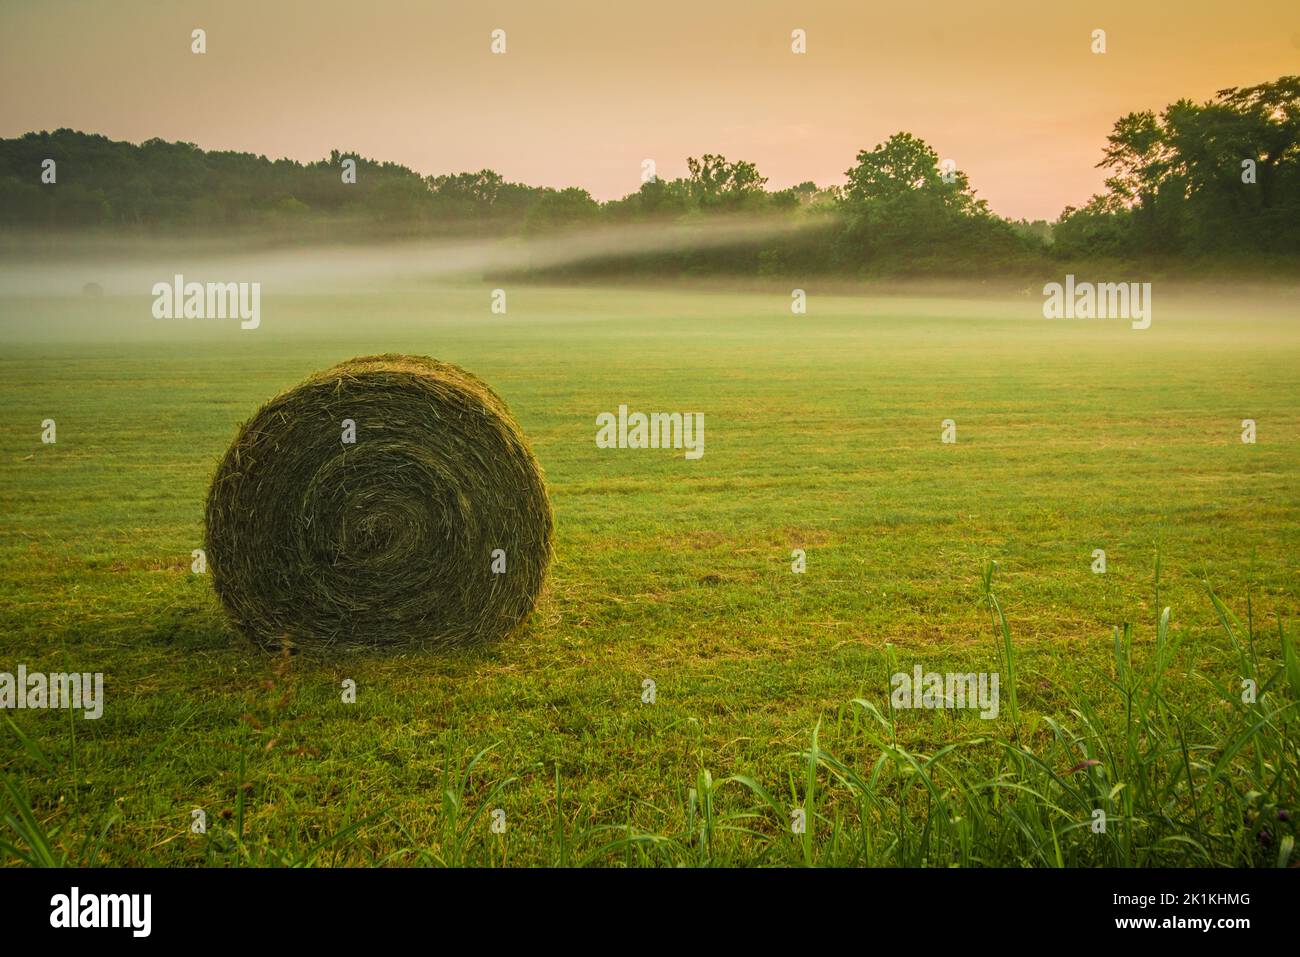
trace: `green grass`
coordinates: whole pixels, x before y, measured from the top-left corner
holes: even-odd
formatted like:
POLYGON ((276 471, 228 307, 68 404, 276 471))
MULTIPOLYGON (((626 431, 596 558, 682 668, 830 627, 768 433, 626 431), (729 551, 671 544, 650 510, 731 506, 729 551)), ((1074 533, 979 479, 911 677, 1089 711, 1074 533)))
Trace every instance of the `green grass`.
POLYGON ((508 317, 488 312, 488 287, 394 286, 333 296, 264 296, 262 329, 152 320, 148 298, 0 299, 0 630, 0 669, 104 671, 107 702, 102 720, 22 710, 1 727, 0 858, 31 863, 165 864, 474 864, 1268 865, 1291 862, 1297 797, 1295 620, 1300 499, 1300 333, 1291 300, 1281 295, 1157 297, 1153 325, 1037 319, 1040 299, 811 296, 809 316, 790 317, 785 293, 510 287, 508 317), (350 355, 391 351, 427 353, 480 374, 510 403, 547 472, 556 516, 556 565, 531 627, 510 643, 441 657, 407 653, 269 656, 230 634, 205 577, 190 574, 208 479, 239 423, 271 394, 350 355), (704 411, 707 453, 695 463, 669 451, 598 450, 594 417, 623 403, 645 411, 704 411), (1002 712, 890 711, 888 675, 919 663, 928 671, 1000 671, 1002 712), (189 834, 190 809, 207 810, 209 834, 189 834), (1241 419, 1258 420, 1259 444, 1240 443, 1241 419), (42 419, 57 420, 58 445, 40 444, 42 419), (942 419, 957 420, 957 445, 939 443, 942 419), (1263 689, 1255 704, 1241 702, 1243 676, 1263 689), (807 574, 790 573, 793 548, 807 550, 807 574), (1106 549, 1108 573, 1091 574, 1092 549, 1106 549), (344 678, 358 682, 357 704, 339 700, 344 678), (643 679, 656 681, 656 704, 641 704, 643 679), (506 811, 506 833, 490 831, 492 809, 506 811), (806 811, 806 833, 790 833, 794 809, 806 811), (1090 828, 1096 808, 1108 816, 1104 835, 1090 828))

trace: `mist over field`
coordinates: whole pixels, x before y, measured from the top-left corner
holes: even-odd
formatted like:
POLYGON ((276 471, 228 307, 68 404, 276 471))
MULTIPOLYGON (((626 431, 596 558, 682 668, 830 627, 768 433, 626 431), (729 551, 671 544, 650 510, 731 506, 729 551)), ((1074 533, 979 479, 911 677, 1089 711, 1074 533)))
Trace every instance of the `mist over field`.
MULTIPOLYGON (((304 805, 316 830, 343 830, 380 794, 410 837, 373 821, 333 859, 341 864, 374 861, 413 841, 452 854, 447 819, 427 814, 428 781, 491 746, 472 774, 482 787, 514 781, 494 802, 513 822, 506 845, 485 833, 454 853, 480 863, 554 864, 552 811, 558 770, 566 801, 590 810, 571 824, 583 861, 618 863, 599 830, 630 792, 634 833, 682 834, 691 814, 683 786, 705 767, 776 783, 792 769, 789 755, 821 721, 819 747, 847 761, 872 762, 880 743, 847 701, 887 709, 889 671, 1000 672, 1003 699, 999 718, 895 711, 895 736, 917 750, 938 739, 960 742, 943 785, 959 789, 935 823, 943 857, 978 866, 950 819, 986 810, 984 781, 999 773, 989 726, 1032 737, 1054 767, 1078 763, 1078 745, 1045 737, 1044 718, 1086 705, 1122 733, 1124 708, 1108 683, 1117 626, 1134 622, 1133 656, 1150 655, 1161 607, 1172 606, 1182 669, 1215 677, 1170 680, 1169 713, 1200 748, 1238 712, 1215 692, 1240 670, 1206 588, 1258 623, 1295 620, 1300 458, 1300 328, 1288 290, 1155 287, 1151 327, 1135 331, 1125 319, 1044 320, 1041 293, 915 288, 823 294, 811 285, 805 315, 792 315, 789 288, 730 289, 682 282, 641 287, 507 283, 508 311, 491 313, 493 283, 424 274, 428 245, 402 253, 293 250, 269 259, 259 328, 224 320, 154 320, 146 283, 170 276, 51 268, 42 287, 67 290, 84 277, 130 293, 0 296, 0 399, 11 412, 1 424, 0 618, 10 655, 54 671, 66 646, 82 669, 107 673, 105 714, 76 743, 80 774, 92 781, 64 826, 76 832, 121 797, 130 809, 103 852, 111 864, 223 861, 225 843, 162 842, 193 807, 229 807, 233 754, 249 753, 250 837, 272 848, 301 838, 304 805), (347 357, 385 352, 433 355, 479 374, 510 404, 544 469, 556 517, 556 565, 529 629, 489 650, 446 655, 299 654, 289 666, 231 636, 206 577, 191 572, 209 478, 240 423, 272 395, 347 357), (708 445, 697 462, 671 450, 601 450, 595 418, 620 407, 705 415, 708 445), (180 763, 152 761, 139 736, 171 728, 178 714, 205 748, 180 763), (1010 679, 979 595, 989 564, 1013 637, 1017 680, 1010 679), (329 782, 356 773, 367 783, 360 807, 336 800, 329 782), (354 711, 336 701, 340 673, 368 690, 354 711), (274 710, 266 682, 295 701, 293 714, 274 710), (39 443, 43 420, 57 420, 58 444, 39 443), (637 699, 647 677, 660 689, 653 708, 637 699), (1258 445, 1242 444, 1242 420, 1258 421, 1258 445), (1099 547, 1110 563, 1104 576, 1088 571, 1099 547), (794 549, 807 553, 807 573, 791 574, 794 549), (320 294, 351 263, 341 292, 320 294), (941 443, 945 421, 955 422, 956 443, 941 443)), ((865 815, 883 830, 900 813, 911 842, 926 825, 914 779, 900 765, 879 783, 888 818, 830 779, 818 799, 827 814, 865 815)), ((789 797, 750 835, 716 844, 716 860, 741 863, 757 852, 849 864, 866 851, 812 850, 781 827, 804 797, 789 797)), ((1172 845, 1126 848, 1122 809, 1099 796, 1116 838, 1061 837, 1068 862, 1182 863, 1172 845)), ((1194 772, 1199 806, 1218 816, 1205 862, 1275 860, 1231 805, 1208 800, 1209 771, 1194 772)), ((1143 769, 1176 776, 1174 745, 1163 739, 1095 771, 1102 796, 1143 769)), ((53 763, 72 759, 64 715, 24 711, 22 725, 53 763)), ((994 814, 985 826, 1029 862, 1048 863, 1041 846, 994 814)), ((695 844, 675 836, 644 863, 689 862, 695 844)), ((1255 634, 1263 671, 1285 652, 1276 631, 1255 634)), ((733 814, 749 813, 745 792, 733 783, 721 799, 733 814)), ((1063 792, 1062 826, 1092 813, 1063 792)), ((1042 791, 1056 786, 1026 767, 1019 781, 1042 791)), ((52 801, 50 786, 29 775, 35 802, 52 801)), ((1021 814, 1037 813, 1035 801, 1008 789, 1021 814)), ((876 863, 921 863, 905 853, 879 854, 876 863)), ((182 267, 198 279, 209 262, 197 255, 182 267)), ((1270 800, 1292 800, 1285 780, 1270 800)))
POLYGON ((754 216, 701 224, 641 224, 577 230, 535 238, 413 241, 307 247, 273 246, 251 252, 232 241, 174 240, 140 240, 124 243, 90 239, 66 243, 53 253, 11 255, 0 261, 0 295, 36 296, 81 293, 86 282, 96 282, 107 294, 132 294, 180 272, 197 281, 256 281, 288 293, 326 294, 360 287, 528 269, 542 270, 605 257, 710 249, 785 236, 809 227, 786 220, 754 216), (213 252, 213 245, 230 247, 225 252, 213 252))

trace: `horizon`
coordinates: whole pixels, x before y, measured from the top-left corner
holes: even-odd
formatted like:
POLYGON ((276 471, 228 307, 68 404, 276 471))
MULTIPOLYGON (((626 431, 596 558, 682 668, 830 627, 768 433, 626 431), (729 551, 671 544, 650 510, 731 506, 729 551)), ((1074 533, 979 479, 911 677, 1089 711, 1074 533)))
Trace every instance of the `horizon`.
POLYGON ((1018 0, 997 14, 959 9, 937 24, 920 11, 865 11, 840 2, 812 11, 771 3, 754 10, 731 3, 701 11, 675 0, 657 9, 653 20, 638 9, 608 10, 586 1, 555 12, 505 2, 490 14, 458 9, 440 13, 412 0, 396 0, 361 16, 337 0, 305 7, 264 9, 246 1, 162 10, 139 0, 86 10, 58 0, 0 9, 6 53, 0 65, 0 137, 67 128, 137 143, 153 138, 306 163, 327 157, 331 149, 406 166, 424 176, 492 168, 510 181, 556 188, 578 186, 603 203, 637 191, 643 159, 653 159, 663 180, 684 176, 686 157, 712 153, 755 163, 772 192, 811 180, 821 187, 840 185, 859 153, 906 129, 955 162, 993 212, 1005 218, 1055 221, 1066 206, 1080 206, 1102 189, 1106 172, 1096 167, 1113 123, 1128 112, 1161 109, 1183 97, 1202 102, 1224 87, 1254 85, 1294 71, 1300 53, 1300 11, 1271 2, 1251 20, 1205 2, 1182 9, 1174 22, 1165 11, 1104 2, 1085 12, 1039 9, 1018 0), (207 53, 190 52, 191 29, 206 30, 207 53), (807 53, 791 53, 790 31, 806 30, 807 53), (1106 30, 1106 54, 1089 51, 1092 29, 1106 30), (506 54, 490 52, 491 30, 506 30, 506 54))

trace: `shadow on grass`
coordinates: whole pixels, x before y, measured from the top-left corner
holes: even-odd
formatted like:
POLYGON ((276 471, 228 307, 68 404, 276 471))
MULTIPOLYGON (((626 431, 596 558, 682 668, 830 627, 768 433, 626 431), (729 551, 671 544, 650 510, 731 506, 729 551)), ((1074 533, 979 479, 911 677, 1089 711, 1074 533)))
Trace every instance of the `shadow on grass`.
POLYGON ((246 650, 252 646, 232 630, 218 607, 206 601, 174 604, 160 609, 147 620, 142 621, 129 633, 132 639, 144 645, 161 646, 187 652, 218 651, 243 646, 241 650, 246 650))
MULTIPOLYGON (((323 638, 319 641, 259 644, 247 637, 229 620, 215 599, 179 602, 158 610, 148 621, 142 621, 128 632, 130 639, 144 645, 169 648, 188 653, 234 651, 242 655, 260 656, 268 660, 286 653, 297 660, 315 665, 328 665, 357 660, 392 661, 407 658, 438 665, 438 670, 468 668, 499 660, 502 644, 523 638, 524 632, 493 642, 483 642, 453 648, 421 642, 376 646, 361 646, 323 638)), ((84 626, 76 630, 85 638, 104 638, 104 629, 84 626)))

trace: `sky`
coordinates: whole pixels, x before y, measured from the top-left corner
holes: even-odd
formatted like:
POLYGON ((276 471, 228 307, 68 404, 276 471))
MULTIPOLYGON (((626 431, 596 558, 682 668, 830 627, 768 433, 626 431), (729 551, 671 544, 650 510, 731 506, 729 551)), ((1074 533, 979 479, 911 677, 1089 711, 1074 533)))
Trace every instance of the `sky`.
POLYGON ((1300 72, 1300 3, 1263 0, 1255 3, 1037 0, 970 4, 892 3, 857 0, 599 0, 447 3, 434 0, 0 0, 0 136, 67 127, 137 142, 152 137, 307 161, 337 148, 434 174, 488 168, 532 185, 584 187, 600 200, 620 197, 639 188, 643 160, 654 159, 660 178, 684 175, 686 157, 711 152, 755 162, 774 189, 802 182, 841 183, 857 154, 902 129, 914 133, 967 173, 977 193, 1004 217, 1054 220, 1066 205, 1080 205, 1102 188, 1101 149, 1115 118, 1300 72), (191 32, 206 30, 207 53, 191 53, 191 32), (807 53, 792 53, 791 32, 805 30, 807 53), (1106 53, 1090 51, 1096 28, 1106 30, 1106 53), (506 53, 490 50, 495 29, 505 30, 506 53))

